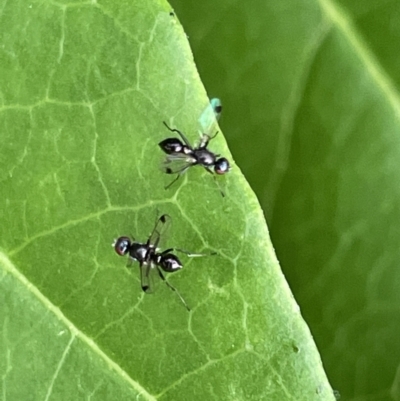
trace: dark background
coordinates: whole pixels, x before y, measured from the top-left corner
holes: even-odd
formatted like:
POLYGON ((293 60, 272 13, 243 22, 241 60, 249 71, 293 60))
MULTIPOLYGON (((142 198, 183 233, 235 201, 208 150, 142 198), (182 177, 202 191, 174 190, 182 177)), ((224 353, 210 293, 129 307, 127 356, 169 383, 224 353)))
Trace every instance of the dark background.
POLYGON ((210 97, 218 96, 223 100, 224 110, 220 124, 235 160, 256 193, 264 211, 281 266, 318 346, 331 386, 339 391, 342 400, 365 401, 400 400, 399 379, 396 375, 400 360, 400 300, 399 125, 400 105, 398 89, 399 79, 400 4, 393 2, 361 1, 357 2, 265 1, 240 2, 207 0, 196 2, 174 0, 172 5, 189 38, 199 72, 210 97))

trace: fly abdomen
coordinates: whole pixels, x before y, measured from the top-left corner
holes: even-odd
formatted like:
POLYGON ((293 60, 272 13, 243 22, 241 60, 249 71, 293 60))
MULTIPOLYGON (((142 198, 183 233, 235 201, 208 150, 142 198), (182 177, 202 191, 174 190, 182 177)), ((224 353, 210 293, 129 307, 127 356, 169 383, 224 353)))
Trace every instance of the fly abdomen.
POLYGON ((178 257, 170 253, 169 253, 165 255, 159 255, 159 259, 158 263, 159 265, 164 271, 169 272, 174 272, 182 268, 182 264, 178 258, 178 257))

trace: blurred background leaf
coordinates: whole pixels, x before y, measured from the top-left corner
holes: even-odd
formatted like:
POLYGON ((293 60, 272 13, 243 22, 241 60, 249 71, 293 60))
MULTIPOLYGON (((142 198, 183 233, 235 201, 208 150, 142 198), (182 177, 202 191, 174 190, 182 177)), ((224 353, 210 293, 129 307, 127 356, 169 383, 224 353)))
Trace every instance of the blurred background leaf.
POLYGON ((315 338, 332 386, 340 392, 343 400, 362 401, 400 400, 398 367, 400 363, 400 207, 400 142, 399 127, 400 101, 398 89, 400 80, 400 2, 366 0, 356 1, 254 1, 250 2, 210 1, 191 3, 179 0, 171 1, 189 36, 199 71, 210 95, 222 97, 225 106, 222 126, 232 153, 261 202, 282 268, 315 338))

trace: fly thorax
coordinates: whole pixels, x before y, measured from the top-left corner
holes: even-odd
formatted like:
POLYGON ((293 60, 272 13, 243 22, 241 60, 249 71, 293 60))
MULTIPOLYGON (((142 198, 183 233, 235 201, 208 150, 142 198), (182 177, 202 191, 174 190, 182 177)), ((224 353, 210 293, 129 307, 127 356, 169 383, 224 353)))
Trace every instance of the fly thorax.
POLYGON ((214 154, 205 149, 198 149, 200 150, 196 150, 196 158, 199 163, 205 166, 212 166, 216 163, 215 162, 216 159, 214 154))
POLYGON ((137 243, 133 243, 130 249, 130 256, 140 262, 142 262, 146 260, 146 258, 148 251, 148 247, 144 244, 137 243))

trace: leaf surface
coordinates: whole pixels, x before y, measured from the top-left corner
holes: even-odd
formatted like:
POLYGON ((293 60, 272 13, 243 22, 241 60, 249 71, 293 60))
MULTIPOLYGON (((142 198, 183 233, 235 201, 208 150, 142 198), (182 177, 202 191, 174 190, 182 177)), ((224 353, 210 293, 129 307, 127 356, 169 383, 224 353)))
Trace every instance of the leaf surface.
POLYGON ((369 401, 399 400, 400 321, 398 313, 400 277, 398 262, 400 258, 399 200, 400 138, 399 64, 400 8, 398 2, 366 0, 358 1, 257 1, 252 4, 204 1, 193 7, 177 0, 172 3, 188 31, 198 68, 209 92, 224 99, 225 112, 222 122, 231 151, 259 198, 271 230, 271 236, 284 272, 314 336, 332 385, 346 400, 369 401))
MULTIPOLYGON (((226 177, 216 177, 227 196, 223 199, 211 176, 199 167, 193 168, 170 191, 163 190, 170 178, 158 170, 163 154, 156 144, 170 135, 161 121, 182 129, 193 142, 198 138, 198 117, 207 104, 207 96, 195 68, 185 33, 166 2, 107 1, 93 2, 1 2, 0 33, 3 46, 0 52, 1 199, 0 218, 1 313, 2 319, 1 363, 3 398, 12 400, 115 399, 160 400, 330 400, 334 399, 312 339, 280 271, 259 204, 236 164, 226 177), (141 291, 138 267, 126 268, 126 260, 119 258, 110 246, 114 238, 125 234, 145 242, 159 213, 168 213, 173 219, 172 231, 164 246, 177 247, 195 252, 218 252, 210 257, 190 259, 183 256, 184 268, 167 279, 176 286, 192 309, 189 314, 172 291, 157 279, 155 293, 147 296, 141 291)), ((221 134, 212 140, 212 149, 232 159, 221 134)))

